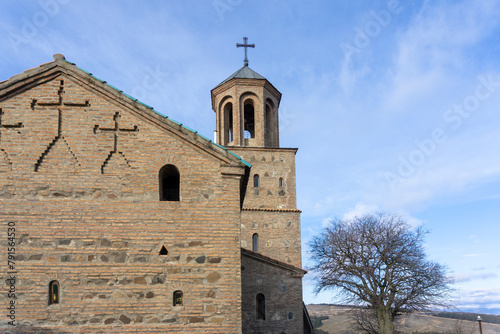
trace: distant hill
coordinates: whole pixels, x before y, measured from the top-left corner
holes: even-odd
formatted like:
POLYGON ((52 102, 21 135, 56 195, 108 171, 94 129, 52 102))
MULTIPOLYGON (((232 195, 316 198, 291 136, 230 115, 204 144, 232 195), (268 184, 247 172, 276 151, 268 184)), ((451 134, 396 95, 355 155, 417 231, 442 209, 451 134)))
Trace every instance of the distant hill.
POLYGON ((473 321, 477 321, 478 316, 481 316, 483 324, 484 323, 500 324, 500 315, 483 314, 477 313, 455 312, 437 312, 435 313, 431 313, 432 316, 434 316, 453 319, 473 321))
MULTIPOLYGON (((471 313, 447 312, 415 312, 410 314, 402 316, 398 319, 396 326, 398 333, 405 334, 449 334, 462 333, 466 334, 479 333, 478 327, 477 316, 480 315, 483 320, 482 322, 483 334, 500 334, 500 316, 494 315, 471 313)), ((352 306, 332 305, 323 304, 321 305, 307 305, 307 308, 313 320, 320 327, 315 327, 319 334, 355 334, 354 321, 351 316, 354 309, 352 306)))

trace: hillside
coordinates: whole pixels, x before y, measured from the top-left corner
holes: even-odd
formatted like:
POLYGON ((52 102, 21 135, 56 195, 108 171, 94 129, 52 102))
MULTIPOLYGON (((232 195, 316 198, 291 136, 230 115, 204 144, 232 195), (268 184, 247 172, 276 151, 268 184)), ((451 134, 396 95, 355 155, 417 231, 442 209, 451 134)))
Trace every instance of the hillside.
MULTIPOLYGON (((469 321, 446 318, 425 313, 411 313, 413 314, 403 316, 398 320, 396 328, 398 333, 407 334, 417 333, 442 334, 472 334, 479 333, 478 325, 477 321, 469 321)), ((307 305, 307 308, 312 318, 323 317, 329 319, 322 320, 322 326, 317 328, 329 334, 349 334, 358 333, 353 329, 354 321, 351 317, 353 308, 347 306, 325 305, 307 305)), ((500 324, 488 323, 483 321, 482 326, 483 330, 483 334, 500 334, 500 324)), ((457 313, 457 317, 462 314, 457 313)), ((448 312, 447 316, 451 316, 448 312)))

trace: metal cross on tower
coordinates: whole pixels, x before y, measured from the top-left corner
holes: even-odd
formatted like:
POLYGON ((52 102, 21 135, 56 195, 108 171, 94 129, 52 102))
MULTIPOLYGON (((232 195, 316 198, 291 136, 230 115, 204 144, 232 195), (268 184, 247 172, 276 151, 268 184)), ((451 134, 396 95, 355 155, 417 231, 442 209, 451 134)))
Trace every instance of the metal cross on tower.
POLYGON ((255 48, 255 44, 247 44, 248 39, 247 37, 243 37, 244 42, 243 44, 239 43, 236 44, 236 47, 244 47, 245 52, 244 65, 247 66, 248 66, 247 49, 248 47, 255 48))

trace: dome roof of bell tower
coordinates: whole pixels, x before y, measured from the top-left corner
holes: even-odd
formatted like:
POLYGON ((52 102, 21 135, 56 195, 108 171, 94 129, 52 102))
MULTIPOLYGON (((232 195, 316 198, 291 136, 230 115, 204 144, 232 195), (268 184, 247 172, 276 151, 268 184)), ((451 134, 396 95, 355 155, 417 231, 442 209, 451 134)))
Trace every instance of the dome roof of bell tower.
POLYGON ((245 65, 223 81, 215 87, 214 88, 214 89, 233 79, 237 78, 240 79, 253 79, 266 80, 266 78, 251 69, 246 65, 245 65))

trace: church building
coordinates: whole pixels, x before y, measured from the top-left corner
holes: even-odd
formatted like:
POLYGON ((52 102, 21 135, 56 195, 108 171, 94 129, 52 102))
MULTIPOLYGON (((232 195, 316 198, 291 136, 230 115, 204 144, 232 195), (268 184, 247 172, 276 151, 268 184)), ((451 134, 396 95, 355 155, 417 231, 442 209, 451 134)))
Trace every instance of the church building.
POLYGON ((297 149, 280 147, 278 110, 282 94, 266 79, 249 68, 246 58, 244 66, 211 90, 212 106, 216 116, 215 139, 211 140, 108 84, 56 54, 54 60, 0 82, 0 179, 1 259, 0 333, 266 333, 287 334, 312 333, 312 326, 302 301, 302 278, 306 272, 301 267, 300 213, 296 205, 295 156, 297 149))

